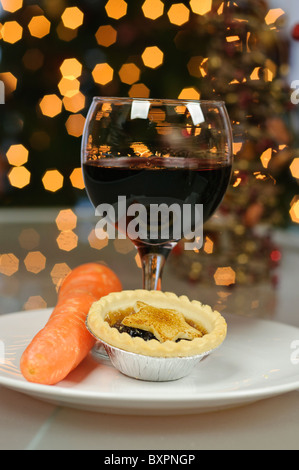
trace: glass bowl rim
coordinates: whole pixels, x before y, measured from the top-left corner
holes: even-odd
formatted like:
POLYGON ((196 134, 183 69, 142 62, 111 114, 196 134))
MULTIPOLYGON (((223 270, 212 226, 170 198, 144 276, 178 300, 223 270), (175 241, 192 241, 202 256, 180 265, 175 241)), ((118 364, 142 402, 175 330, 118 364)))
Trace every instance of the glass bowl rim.
POLYGON ((195 103, 218 106, 226 106, 225 101, 221 100, 212 100, 190 99, 185 99, 173 98, 175 99, 167 98, 168 99, 160 98, 153 98, 125 97, 121 97, 99 96, 93 96, 93 102, 111 101, 114 102, 125 102, 142 101, 154 103, 156 102, 161 104, 162 103, 171 105, 172 103, 177 105, 187 103, 195 103))

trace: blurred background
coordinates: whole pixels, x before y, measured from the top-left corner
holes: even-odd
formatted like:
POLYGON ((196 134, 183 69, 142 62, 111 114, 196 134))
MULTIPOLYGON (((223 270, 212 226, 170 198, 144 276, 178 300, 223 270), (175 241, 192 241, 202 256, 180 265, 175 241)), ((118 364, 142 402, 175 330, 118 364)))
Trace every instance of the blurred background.
POLYGON ((93 209, 86 197, 80 166, 80 147, 85 118, 93 95, 164 98, 221 99, 226 102, 233 128, 235 160, 230 188, 219 210, 206 226, 203 249, 198 252, 184 252, 179 244, 170 257, 164 276, 164 288, 180 294, 186 293, 221 310, 246 315, 273 316, 275 312, 291 321, 296 314, 296 280, 299 240, 299 112, 299 15, 295 0, 288 0, 281 6, 277 0, 184 0, 175 2, 166 0, 83 0, 79 1, 55 0, 0 0, 0 79, 4 85, 0 90, 0 204, 0 314, 54 306, 60 283, 73 267, 88 261, 102 261, 114 269, 123 281, 124 288, 141 287, 140 262, 131 243, 125 240, 97 240, 94 231, 96 220, 93 209))

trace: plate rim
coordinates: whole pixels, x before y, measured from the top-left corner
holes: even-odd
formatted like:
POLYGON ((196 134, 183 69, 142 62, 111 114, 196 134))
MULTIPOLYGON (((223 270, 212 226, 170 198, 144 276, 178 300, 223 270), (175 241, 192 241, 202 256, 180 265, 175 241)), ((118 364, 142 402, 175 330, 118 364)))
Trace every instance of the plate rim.
MULTIPOLYGON (((198 396, 188 397, 182 397, 161 395, 153 398, 146 396, 135 394, 124 398, 123 406, 117 405, 119 409, 132 409, 142 406, 147 406, 148 409, 160 406, 167 406, 168 409, 173 409, 177 404, 187 410, 187 409, 199 407, 207 403, 207 406, 213 406, 219 403, 237 403, 241 401, 244 403, 263 399, 291 392, 299 389, 299 374, 297 380, 294 373, 294 380, 286 383, 264 386, 256 386, 248 390, 247 389, 228 391, 215 391, 201 392, 198 396)), ((6 377, 0 372, 0 385, 27 395, 34 396, 49 401, 49 395, 54 400, 61 400, 65 405, 77 407, 73 400, 80 399, 82 400, 91 399, 104 407, 108 401, 112 406, 114 403, 119 403, 120 398, 119 394, 115 393, 92 390, 83 390, 57 385, 48 385, 32 383, 23 378, 22 374, 16 378, 6 377), (69 402, 65 401, 69 398, 69 402)), ((252 321, 282 327, 299 333, 299 328, 279 321, 269 320, 263 318, 249 317, 228 313, 223 316, 234 318, 240 321, 252 321)), ((0 315, 0 326, 2 320, 6 320, 14 316, 23 315, 49 315, 55 307, 49 308, 22 311, 5 314, 0 315)), ((130 381, 135 379, 128 378, 130 381)))

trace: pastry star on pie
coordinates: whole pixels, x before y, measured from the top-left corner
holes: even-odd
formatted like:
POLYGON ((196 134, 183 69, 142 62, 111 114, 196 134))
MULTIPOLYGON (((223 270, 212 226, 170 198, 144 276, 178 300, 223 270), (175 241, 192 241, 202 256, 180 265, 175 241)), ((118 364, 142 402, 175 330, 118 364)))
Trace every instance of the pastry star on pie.
POLYGON ((225 339, 227 332, 227 323, 220 313, 197 301, 191 301, 185 296, 179 297, 172 293, 166 293, 159 291, 136 290, 111 293, 93 304, 87 317, 86 324, 88 329, 94 337, 104 343, 129 352, 156 357, 182 357, 198 355, 209 352, 219 346, 225 339))
POLYGON ((176 341, 179 339, 183 339, 192 340, 196 338, 202 337, 202 333, 197 329, 189 325, 186 321, 184 315, 174 310, 154 307, 142 302, 137 302, 136 309, 138 313, 133 313, 125 317, 121 322, 123 325, 151 332, 161 343, 167 341, 176 341))

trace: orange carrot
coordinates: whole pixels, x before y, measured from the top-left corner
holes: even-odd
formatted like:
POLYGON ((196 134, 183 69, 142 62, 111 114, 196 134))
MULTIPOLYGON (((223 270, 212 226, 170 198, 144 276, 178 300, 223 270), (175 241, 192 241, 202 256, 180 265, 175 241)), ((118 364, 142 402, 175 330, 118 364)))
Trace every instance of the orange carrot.
POLYGON ((106 267, 95 263, 90 263, 74 269, 65 280, 60 289, 57 304, 44 328, 37 333, 22 355, 20 364, 21 372, 27 381, 41 384, 54 385, 66 378, 69 373, 77 367, 88 354, 96 342, 87 329, 85 323, 86 317, 92 304, 102 296, 121 290, 121 283, 113 271, 106 267))
POLYGON ((66 278, 60 288, 58 299, 60 300, 65 297, 67 297, 73 292, 81 290, 92 294, 99 299, 113 291, 120 291, 122 288, 121 282, 113 271, 107 267, 103 265, 95 263, 87 263, 89 264, 82 265, 74 269, 66 278))

